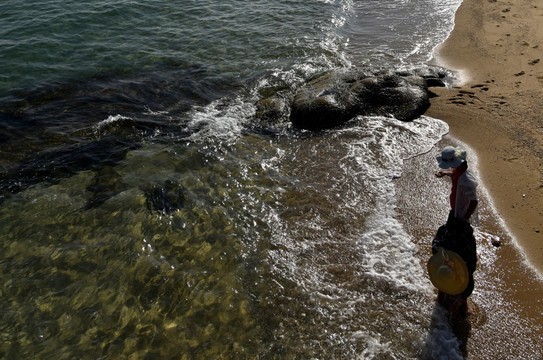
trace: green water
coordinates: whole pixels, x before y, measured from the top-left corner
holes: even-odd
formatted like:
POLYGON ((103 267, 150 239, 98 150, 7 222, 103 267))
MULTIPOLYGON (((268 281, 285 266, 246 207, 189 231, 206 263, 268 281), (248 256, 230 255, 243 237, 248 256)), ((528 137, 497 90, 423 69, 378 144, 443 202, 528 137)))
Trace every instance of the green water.
POLYGON ((376 333, 384 339, 394 339, 396 328, 402 328, 406 338, 393 346, 396 353, 416 354, 430 321, 411 304, 425 302, 426 292, 412 282, 418 279, 387 270, 413 266, 409 258, 391 263, 382 250, 412 254, 412 246, 398 238, 395 248, 375 247, 374 241, 389 241, 381 230, 366 233, 375 207, 385 206, 378 192, 360 192, 361 186, 379 186, 380 180, 361 177, 352 170, 359 165, 347 144, 364 137, 360 129, 312 137, 242 135, 235 140, 187 140, 172 144, 145 143, 140 149, 131 151, 119 164, 94 171, 83 171, 52 184, 37 184, 5 200, 0 209, 2 296, 1 352, 6 358, 29 357, 65 359, 78 358, 185 358, 189 359, 234 358, 352 357, 366 349, 376 333), (384 301, 390 305, 389 311, 381 308, 384 301))
POLYGON ((196 153, 184 152, 182 157, 174 155, 176 151, 187 150, 182 146, 157 151, 151 147, 128 155, 126 163, 100 173, 84 172, 51 186, 39 185, 6 202, 0 211, 2 230, 2 302, 2 352, 9 358, 39 354, 41 358, 99 358, 106 354, 108 358, 144 353, 154 357, 170 358, 179 354, 189 354, 203 358, 217 358, 222 354, 253 353, 263 330, 255 317, 252 290, 262 271, 259 256, 252 262, 253 252, 260 252, 258 243, 269 236, 269 230, 262 222, 260 208, 277 196, 269 190, 264 193, 258 191, 260 178, 247 179, 241 172, 256 169, 236 169, 223 162, 211 161, 196 153), (168 215, 149 210, 141 184, 158 182, 173 178, 183 191, 183 208, 168 215), (110 180, 120 192, 96 208, 85 209, 89 195, 88 188, 102 176, 110 180), (130 168, 133 163, 140 165, 136 171, 130 168), (242 214, 237 209, 246 209, 242 214))

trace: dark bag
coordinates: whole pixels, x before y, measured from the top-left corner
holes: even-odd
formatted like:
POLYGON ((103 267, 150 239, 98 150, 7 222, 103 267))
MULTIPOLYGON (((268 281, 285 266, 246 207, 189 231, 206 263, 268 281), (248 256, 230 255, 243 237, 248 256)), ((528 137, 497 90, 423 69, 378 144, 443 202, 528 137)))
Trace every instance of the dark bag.
POLYGON ((473 234, 473 229, 470 224, 462 220, 455 218, 451 211, 446 224, 439 227, 435 237, 432 241, 432 253, 437 253, 436 247, 442 247, 458 254, 465 262, 471 275, 475 271, 477 262, 476 247, 476 243, 473 234))

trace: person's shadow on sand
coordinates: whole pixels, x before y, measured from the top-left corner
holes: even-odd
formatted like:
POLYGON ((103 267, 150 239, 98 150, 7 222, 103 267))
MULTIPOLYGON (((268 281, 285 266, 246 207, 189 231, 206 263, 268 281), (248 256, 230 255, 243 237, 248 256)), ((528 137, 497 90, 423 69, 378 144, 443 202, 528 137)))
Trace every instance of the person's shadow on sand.
POLYGON ((436 304, 432 313, 432 320, 430 326, 430 330, 426 340, 426 345, 423 355, 423 359, 431 360, 438 359, 467 359, 468 355, 467 347, 467 343, 471 333, 471 326, 468 315, 462 314, 452 314, 440 305, 436 304))
POLYGON ((464 315, 452 315, 450 319, 452 331, 460 343, 459 346, 461 352, 465 359, 467 356, 468 352, 467 349, 467 343, 469 338, 471 334, 471 324, 468 317, 464 315))

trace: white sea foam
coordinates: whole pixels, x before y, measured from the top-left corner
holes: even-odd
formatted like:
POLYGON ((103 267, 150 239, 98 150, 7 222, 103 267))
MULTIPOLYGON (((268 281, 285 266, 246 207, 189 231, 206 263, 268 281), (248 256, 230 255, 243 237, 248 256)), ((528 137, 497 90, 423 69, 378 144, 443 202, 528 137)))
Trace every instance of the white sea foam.
POLYGON ((232 139, 236 139, 240 134, 243 127, 255 113, 255 107, 249 102, 245 101, 240 97, 232 99, 221 99, 213 102, 206 106, 192 109, 189 115, 189 121, 186 126, 186 130, 192 133, 189 140, 196 141, 207 141, 211 139, 221 139, 225 140, 232 139))
POLYGON ((361 139, 350 143, 349 156, 356 159, 358 176, 367 176, 372 180, 365 184, 371 187, 370 191, 376 195, 375 209, 368 217, 366 221, 367 230, 358 241, 363 252, 367 254, 364 261, 366 272, 372 276, 384 277, 398 286, 406 286, 423 290, 427 290, 429 285, 424 279, 423 272, 415 258, 416 248, 396 218, 396 192, 393 179, 401 175, 403 160, 427 151, 436 143, 447 130, 447 126, 442 122, 428 117, 424 117, 408 123, 389 118, 376 117, 362 119, 361 131, 364 133, 361 139))
POLYGON ((432 324, 431 329, 427 337, 425 347, 425 358, 430 359, 464 360, 464 358, 460 350, 460 344, 453 332, 448 319, 448 312, 440 306, 434 308, 432 315, 432 324))
POLYGON ((132 120, 130 119, 132 118, 118 114, 116 115, 112 115, 108 116, 108 118, 101 121, 95 125, 95 130, 99 130, 104 127, 115 123, 124 120, 132 120))
POLYGON ((371 335, 364 333, 358 334, 358 336, 363 338, 366 343, 365 350, 360 355, 357 359, 373 359, 385 356, 392 359, 398 359, 390 350, 390 342, 382 343, 378 334, 371 335))

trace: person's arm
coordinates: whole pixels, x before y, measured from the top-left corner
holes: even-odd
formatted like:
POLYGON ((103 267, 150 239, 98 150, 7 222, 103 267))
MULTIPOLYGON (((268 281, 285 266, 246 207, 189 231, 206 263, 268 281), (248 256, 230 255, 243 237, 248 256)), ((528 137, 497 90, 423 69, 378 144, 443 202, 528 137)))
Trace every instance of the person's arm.
POLYGON ((440 178, 444 176, 451 176, 452 174, 452 170, 440 170, 435 173, 435 176, 440 178))

